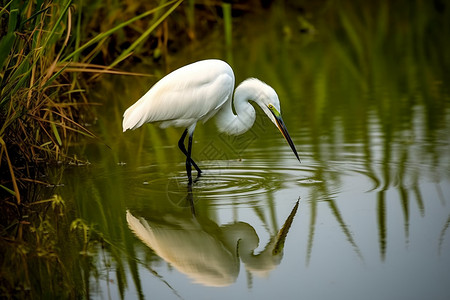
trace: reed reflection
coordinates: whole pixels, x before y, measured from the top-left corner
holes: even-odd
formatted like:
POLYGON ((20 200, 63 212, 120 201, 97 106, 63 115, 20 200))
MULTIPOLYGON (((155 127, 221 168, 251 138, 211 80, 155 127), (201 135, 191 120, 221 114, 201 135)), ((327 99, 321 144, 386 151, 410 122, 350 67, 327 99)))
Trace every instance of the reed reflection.
MULTIPOLYGON (((213 286, 217 287, 230 285, 235 282, 239 274, 241 261, 245 265, 245 269, 252 274, 265 277, 282 262, 284 244, 289 230, 298 208, 299 200, 298 200, 281 228, 276 235, 271 235, 264 248, 261 252, 255 254, 255 250, 259 245, 260 239, 253 226, 245 222, 238 221, 221 226, 211 219, 197 216, 191 207, 191 214, 166 214, 161 216, 139 215, 126 210, 126 219, 129 227, 136 236, 159 256, 179 271, 191 278, 193 282, 207 286, 213 286)), ((188 200, 193 194, 188 195, 188 200)))

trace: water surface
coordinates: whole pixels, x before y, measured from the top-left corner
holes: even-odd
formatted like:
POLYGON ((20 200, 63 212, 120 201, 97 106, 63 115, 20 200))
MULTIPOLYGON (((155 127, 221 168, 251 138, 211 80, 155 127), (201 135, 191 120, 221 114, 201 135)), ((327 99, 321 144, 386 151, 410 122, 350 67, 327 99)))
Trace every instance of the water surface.
MULTIPOLYGON (((214 120, 197 127, 194 137, 193 156, 205 174, 188 190, 183 156, 176 146, 183 129, 171 128, 163 130, 150 125, 132 132, 122 133, 121 118, 123 111, 143 94, 166 70, 155 70, 156 77, 146 78, 111 77, 104 80, 92 95, 107 104, 99 110, 98 133, 104 144, 95 142, 83 146, 83 156, 90 160, 90 165, 69 168, 65 173, 60 193, 71 201, 82 219, 93 226, 107 243, 92 249, 91 266, 87 269, 90 295, 95 298, 218 299, 242 298, 259 299, 422 299, 447 299, 450 295, 450 94, 447 86, 448 76, 439 55, 440 46, 427 44, 426 54, 408 48, 384 47, 400 43, 397 36, 381 31, 377 39, 365 39, 374 28, 347 24, 341 15, 342 26, 333 27, 321 22, 304 35, 298 11, 278 7, 235 24, 235 37, 232 52, 223 51, 220 27, 206 40, 198 41, 172 59, 166 68, 171 69, 202 58, 227 58, 232 61, 238 83, 250 75, 260 78, 274 87, 280 97, 283 117, 302 160, 300 164, 276 128, 259 110, 255 127, 240 137, 231 137, 217 133, 214 120)), ((423 47, 423 40, 411 38, 411 48, 423 47)), ((135 68, 144 72, 148 66, 143 64, 135 68)), ((391 28, 400 34, 404 28, 400 26, 391 28)), ((354 21, 349 11, 349 23, 354 21)))

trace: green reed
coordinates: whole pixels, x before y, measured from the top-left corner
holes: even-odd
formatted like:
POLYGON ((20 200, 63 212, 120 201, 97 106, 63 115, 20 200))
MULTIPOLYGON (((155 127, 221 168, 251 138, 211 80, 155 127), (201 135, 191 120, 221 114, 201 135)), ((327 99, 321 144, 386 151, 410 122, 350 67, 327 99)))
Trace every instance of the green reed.
POLYGON ((21 203, 20 190, 25 188, 22 178, 30 178, 30 174, 24 174, 20 169, 24 164, 72 159, 67 154, 68 149, 78 136, 83 135, 92 138, 96 136, 83 125, 92 122, 93 115, 87 106, 91 104, 86 93, 88 86, 84 77, 78 74, 126 73, 110 69, 131 55, 139 44, 143 44, 158 25, 165 20, 182 1, 172 1, 159 3, 150 3, 144 12, 137 15, 131 11, 127 13, 134 16, 124 20, 118 12, 123 4, 119 1, 113 1, 108 20, 113 20, 104 31, 96 33, 95 24, 81 21, 82 17, 93 17, 97 14, 107 13, 100 0, 88 4, 81 0, 60 0, 58 1, 9 1, 1 6, 0 16, 2 23, 6 25, 0 32, 0 118, 1 122, 0 133, 1 150, 0 154, 2 179, 0 185, 3 191, 15 197, 17 203, 21 203), (109 46, 108 41, 112 35, 122 35, 124 28, 155 14, 160 14, 144 32, 134 35, 135 41, 127 48, 116 52, 115 59, 102 57, 109 46), (92 62, 101 60, 101 65, 92 62))

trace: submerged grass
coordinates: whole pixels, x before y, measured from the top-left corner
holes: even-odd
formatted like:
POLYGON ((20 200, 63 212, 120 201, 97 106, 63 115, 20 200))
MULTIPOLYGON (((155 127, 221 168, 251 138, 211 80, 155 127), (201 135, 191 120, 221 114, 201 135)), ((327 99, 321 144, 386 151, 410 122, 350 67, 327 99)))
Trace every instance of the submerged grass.
POLYGON ((0 243, 1 254, 0 261, 0 294, 2 298, 38 299, 45 298, 57 298, 71 299, 89 296, 90 284, 88 279, 94 264, 93 254, 97 252, 103 240, 102 236, 98 234, 92 224, 88 224, 80 219, 75 219, 72 212, 74 207, 67 207, 66 202, 58 195, 54 195, 46 199, 35 202, 27 208, 27 215, 23 215, 21 219, 10 224, 9 228, 2 228, 0 243), (6 231, 11 230, 11 227, 15 228, 15 236, 4 237, 6 231))

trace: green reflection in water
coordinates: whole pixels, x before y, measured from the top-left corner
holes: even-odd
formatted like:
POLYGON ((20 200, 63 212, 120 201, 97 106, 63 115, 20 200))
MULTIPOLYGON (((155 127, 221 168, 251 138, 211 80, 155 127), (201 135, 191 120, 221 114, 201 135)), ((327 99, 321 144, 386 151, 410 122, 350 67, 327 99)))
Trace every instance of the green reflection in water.
MULTIPOLYGON (((406 246, 415 232, 409 227, 417 212, 421 218, 426 218, 439 207, 448 215, 439 230, 436 244, 441 254, 448 252, 450 214, 447 210, 450 162, 448 151, 450 140, 449 115, 450 93, 447 85, 450 63, 449 40, 449 10, 440 10, 428 3, 391 4, 387 2, 360 5, 330 1, 313 9, 310 16, 293 7, 274 4, 269 11, 237 19, 233 25, 233 65, 238 83, 248 76, 256 76, 273 86, 279 95, 285 121, 303 161, 299 167, 276 129, 259 116, 253 129, 238 138, 218 135, 213 121, 196 129, 193 157, 207 173, 193 189, 193 200, 200 224, 213 224, 205 231, 214 231, 214 237, 223 234, 223 213, 236 223, 241 222, 245 211, 253 218, 249 226, 267 235, 259 238, 271 244, 289 210, 283 209, 283 201, 295 202, 301 196, 299 213, 285 241, 306 240, 300 252, 309 268, 313 268, 323 248, 323 222, 330 222, 339 229, 343 245, 348 246, 359 261, 370 261, 371 253, 359 227, 373 228, 376 233, 374 237, 378 259, 385 262, 394 240, 404 238, 406 246), (360 198, 371 203, 372 224, 354 220, 345 202, 360 198), (396 219, 402 220, 402 236, 394 236, 396 219), (400 213, 392 214, 394 201, 400 205, 400 213), (301 230, 294 224, 304 224, 307 234, 300 236, 301 230)), ((162 260, 156 249, 152 251, 132 235, 126 216, 127 211, 150 218, 162 219, 166 216, 177 216, 178 222, 194 222, 189 204, 185 202, 187 195, 183 158, 176 145, 182 130, 170 128, 163 130, 151 125, 127 134, 122 133, 121 122, 123 111, 167 72, 144 65, 136 67, 156 74, 156 78, 106 78, 92 95, 107 105, 99 109, 97 132, 110 149, 99 143, 82 145, 84 155, 93 163, 89 166, 68 168, 62 180, 66 186, 54 190, 71 204, 82 225, 73 229, 81 236, 72 244, 88 251, 88 256, 66 248, 65 264, 71 266, 82 257, 84 264, 75 279, 85 294, 119 293, 122 298, 134 289, 138 298, 152 297, 145 294, 146 284, 142 277, 145 269, 167 288, 167 292, 179 297, 183 295, 160 267, 162 260), (94 246, 86 248, 85 235, 94 246)), ((223 33, 219 30, 205 40, 195 42, 171 61, 167 68, 172 69, 198 59, 228 56, 223 49, 223 33)), ((165 219, 156 226, 170 225, 165 219)))
MULTIPOLYGON (((410 235, 411 205, 415 203, 421 215, 426 216, 425 195, 432 196, 422 190, 422 180, 435 180, 438 192, 443 184, 448 184, 449 105, 448 76, 444 71, 449 63, 449 54, 442 51, 447 42, 443 34, 448 28, 448 20, 430 8, 423 9, 420 4, 403 9, 391 7, 386 1, 377 8, 352 6, 345 4, 339 7, 331 4, 320 12, 311 34, 300 34, 302 16, 294 10, 275 6, 267 14, 251 16, 235 25, 233 64, 238 82, 249 76, 256 76, 271 84, 279 94, 286 123, 305 161, 301 167, 292 167, 282 140, 275 130, 270 131, 263 118, 258 118, 254 128, 240 137, 219 136, 213 123, 197 127, 193 156, 208 172, 193 191, 202 199, 195 202, 196 210, 205 211, 208 222, 216 220, 221 197, 227 197, 237 215, 242 203, 247 203, 264 224, 274 224, 269 228, 276 228, 276 209, 274 192, 298 185, 302 187, 310 185, 301 196, 309 205, 309 222, 306 249, 306 264, 312 261, 318 232, 317 225, 324 211, 320 205, 325 203, 347 242, 359 258, 364 261, 365 255, 355 235, 355 231, 338 201, 341 187, 349 188, 344 180, 361 175, 371 186, 361 192, 373 194, 378 246, 380 260, 385 260, 389 244, 389 201, 399 201, 402 213, 404 237, 407 245, 410 235), (410 15, 417 15, 416 8, 423 15, 419 22, 409 23, 410 15), (254 186, 246 178, 253 175, 261 184, 254 186), (260 20, 270 29, 261 34, 260 20), (393 189, 399 195, 392 199, 393 189), (370 15, 370 11, 378 11, 377 15, 370 15), (268 197, 254 196, 259 193, 268 197), (247 188, 249 193, 240 193, 247 188)), ((181 131, 177 129, 161 130, 154 126, 147 126, 138 131, 125 135, 121 134, 120 121, 123 110, 144 93, 155 79, 136 79, 123 83, 121 78, 112 78, 101 85, 102 96, 115 104, 107 108, 100 126, 104 126, 101 135, 113 151, 89 146, 90 160, 100 161, 105 175, 98 180, 109 182, 91 184, 97 190, 99 185, 112 187, 97 193, 96 208, 80 210, 85 219, 95 219, 101 211, 101 229, 117 243, 128 243, 125 247, 129 257, 136 257, 135 243, 126 232, 124 213, 129 207, 161 216, 176 214, 177 208, 186 197, 183 158, 176 146, 181 131), (111 164, 111 155, 116 163, 127 162, 121 171, 111 164), (121 199, 113 208, 104 203, 113 199, 121 199), (130 191, 144 199, 129 199, 130 191), (159 200, 145 199, 149 192, 159 200), (167 199, 178 204, 167 206, 167 199), (111 219, 116 221, 111 228, 111 219), (120 235, 114 232, 120 228, 120 235)), ((186 51, 168 68, 174 68, 197 59, 225 56, 221 50, 222 40, 213 34, 205 52, 186 51)), ((143 293, 135 260, 128 259, 136 289, 143 293)), ((158 258, 151 252, 140 262, 149 269, 158 258)), ((445 244, 449 222, 442 225, 440 245, 445 244)), ((117 272, 117 278, 125 278, 125 269, 122 265, 117 272)), ((445 190, 437 193, 445 204, 445 190)), ((114 260, 123 261, 120 255, 112 255, 114 260)), ((125 287, 118 283, 123 296, 125 287)), ((153 268, 152 274, 160 276, 153 268)), ((83 199, 79 205, 87 205, 83 199)))

